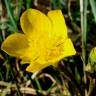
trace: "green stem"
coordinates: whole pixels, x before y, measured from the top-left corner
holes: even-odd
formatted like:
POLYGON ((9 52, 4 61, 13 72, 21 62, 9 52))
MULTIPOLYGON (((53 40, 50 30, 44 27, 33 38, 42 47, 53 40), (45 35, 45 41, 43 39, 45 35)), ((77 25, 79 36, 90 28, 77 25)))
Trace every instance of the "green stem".
POLYGON ((30 8, 31 0, 26 0, 26 8, 29 9, 30 8))
POLYGON ((17 5, 18 9, 18 12, 16 17, 17 21, 20 19, 20 14, 22 10, 23 2, 23 0, 19 0, 18 2, 17 0, 18 6, 17 5))
POLYGON ((91 96, 91 92, 92 92, 95 86, 95 79, 90 79, 89 90, 88 91, 88 95, 86 96, 91 96))
MULTIPOLYGON (((81 28, 82 42, 82 52, 83 66, 84 80, 85 86, 87 82, 85 69, 86 63, 86 49, 87 35, 87 5, 88 1, 86 0, 80 0, 80 5, 81 19, 81 28)), ((85 87, 85 96, 87 96, 87 90, 85 87)))
POLYGON ((39 90, 42 90, 41 86, 37 78, 35 78, 35 81, 37 86, 39 90))
POLYGON ((9 0, 4 0, 7 10, 9 18, 10 18, 12 24, 13 24, 15 32, 16 31, 18 31, 18 29, 13 15, 11 11, 10 4, 8 1, 9 0))

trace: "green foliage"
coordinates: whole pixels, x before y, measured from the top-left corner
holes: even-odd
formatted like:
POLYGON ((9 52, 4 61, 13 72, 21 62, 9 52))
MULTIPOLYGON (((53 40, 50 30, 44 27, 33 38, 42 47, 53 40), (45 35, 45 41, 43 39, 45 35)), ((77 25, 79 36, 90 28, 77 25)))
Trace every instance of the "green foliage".
POLYGON ((11 29, 15 30, 17 33, 18 30, 15 19, 14 20, 13 12, 11 8, 9 0, 4 0, 7 11, 8 15, 10 19, 9 21, 11 22, 9 29, 11 27, 14 27, 10 29, 13 30, 11 29), (11 26, 11 24, 12 24, 12 25, 11 26))
POLYGON ((94 17, 96 23, 96 0, 89 0, 90 2, 90 3, 92 10, 94 17))
POLYGON ((96 47, 94 47, 91 51, 89 55, 88 62, 88 63, 85 68, 85 70, 91 73, 94 73, 92 72, 96 71, 96 47))
POLYGON ((61 9, 66 5, 67 1, 68 0, 51 0, 52 8, 55 9, 61 9))

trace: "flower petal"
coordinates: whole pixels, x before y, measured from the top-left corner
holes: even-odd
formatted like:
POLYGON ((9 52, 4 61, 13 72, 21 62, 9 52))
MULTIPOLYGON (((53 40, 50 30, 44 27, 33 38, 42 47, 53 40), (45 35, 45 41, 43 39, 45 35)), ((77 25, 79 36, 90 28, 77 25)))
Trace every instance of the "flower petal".
POLYGON ((66 39, 66 42, 58 46, 57 47, 57 48, 52 49, 49 54, 49 56, 47 53, 44 60, 40 58, 39 58, 35 61, 38 63, 31 63, 26 69, 26 71, 30 72, 34 72, 33 73, 41 70, 50 65, 53 65, 55 68, 57 65, 59 64, 57 64, 59 60, 64 59, 62 58, 69 56, 77 54, 76 53, 76 52, 73 45, 71 40, 69 39, 70 38, 66 39))
POLYGON ((22 15, 20 19, 21 29, 22 27, 23 32, 27 34, 31 32, 32 32, 32 26, 28 19, 28 15, 27 17, 28 11, 25 11, 22 15))
POLYGON ((71 40, 72 39, 67 38, 69 39, 66 39, 64 46, 64 54, 63 52, 64 56, 65 57, 71 56, 76 54, 76 51, 71 40))
POLYGON ((1 49, 10 55, 13 56, 19 57, 19 58, 23 56, 26 56, 26 52, 28 47, 28 40, 27 40, 25 35, 23 34, 17 33, 15 33, 7 37, 3 43, 2 44, 1 49))
MULTIPOLYGON (((53 52, 55 52, 53 54, 55 58, 54 58, 51 60, 49 61, 52 62, 53 65, 56 61, 57 62, 65 57, 71 56, 76 54, 76 52, 72 42, 71 39, 67 38, 69 39, 66 39, 66 41, 58 46, 57 47, 53 52), (57 55, 56 56, 56 54, 57 54, 57 55)), ((51 54, 52 54, 52 53, 51 52, 51 54)))
POLYGON ((22 29, 25 33, 30 35, 30 33, 33 39, 35 33, 35 36, 39 34, 39 35, 42 34, 42 31, 44 35, 45 34, 51 32, 51 24, 49 18, 41 12, 35 9, 29 9, 23 13, 20 19, 20 21, 22 29))
POLYGON ((57 36, 65 38, 67 37, 67 29, 63 15, 61 11, 62 10, 52 10, 54 11, 50 11, 48 12, 48 16, 52 24, 52 28, 53 28, 52 32, 53 36, 57 36))
MULTIPOLYGON (((51 50, 49 50, 45 56, 45 59, 46 63, 52 64, 53 66, 57 66, 57 64, 56 63, 65 57, 71 56, 76 54, 76 52, 73 45, 71 40, 69 38, 67 39, 66 40, 64 43, 60 42, 62 43, 58 45, 53 47, 51 50)), ((41 63, 43 62, 38 62, 41 63)))
POLYGON ((35 63, 31 63, 26 69, 26 71, 30 72, 34 72, 33 73, 41 70, 50 65, 51 64, 43 64, 35 63))

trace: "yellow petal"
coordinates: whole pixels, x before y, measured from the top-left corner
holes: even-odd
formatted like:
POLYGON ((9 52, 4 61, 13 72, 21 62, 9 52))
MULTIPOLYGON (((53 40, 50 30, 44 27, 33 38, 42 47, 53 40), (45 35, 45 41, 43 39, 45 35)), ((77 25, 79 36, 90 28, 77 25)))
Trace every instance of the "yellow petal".
POLYGON ((28 11, 25 11, 22 15, 20 19, 21 29, 22 27, 23 32, 27 34, 31 32, 32 32, 32 26, 28 19, 28 15, 27 17, 28 11))
POLYGON ((31 59, 29 59, 33 57, 28 58, 24 57, 23 57, 20 63, 21 64, 23 64, 30 63, 31 59))
POLYGON ((71 56, 76 54, 76 51, 71 40, 72 39, 67 38, 69 39, 66 39, 64 46, 64 54, 63 52, 64 56, 65 57, 71 56))
POLYGON ((57 66, 57 62, 64 58, 65 57, 71 56, 76 54, 76 52, 73 45, 71 40, 69 39, 70 38, 66 39, 66 41, 62 43, 62 42, 58 45, 52 47, 54 48, 51 48, 51 49, 47 51, 47 53, 43 56, 41 57, 45 57, 44 60, 40 61, 38 58, 38 61, 41 65, 44 61, 45 59, 45 64, 51 64, 55 66, 57 66))
POLYGON ((58 46, 57 47, 53 52, 54 53, 50 53, 54 55, 53 59, 49 61, 52 62, 53 66, 55 63, 56 62, 57 62, 66 57, 71 56, 76 54, 76 52, 72 42, 71 39, 67 38, 69 39, 66 39, 66 41, 58 46))
POLYGON ((33 73, 41 70, 50 65, 51 64, 42 64, 36 63, 33 63, 29 64, 29 65, 26 69, 26 71, 30 72, 34 72, 33 73))
POLYGON ((7 53, 12 56, 19 57, 26 56, 27 51, 26 53, 28 46, 28 40, 27 40, 25 35, 23 34, 17 33, 15 33, 7 37, 3 43, 2 42, 1 49, 7 53))
POLYGON ((67 38, 67 28, 65 22, 65 20, 61 11, 62 10, 52 10, 54 11, 49 11, 48 14, 48 16, 50 20, 52 25, 52 30, 53 28, 52 33, 52 35, 55 36, 64 37, 62 38, 67 38))
POLYGON ((30 72, 34 72, 33 73, 41 70, 44 69, 44 68, 50 66, 48 65, 53 65, 55 68, 58 64, 58 61, 64 58, 64 57, 71 56, 76 54, 76 52, 73 45, 71 40, 69 38, 65 40, 67 41, 66 42, 60 45, 56 48, 53 48, 50 52, 52 53, 48 54, 45 54, 47 55, 43 58, 42 56, 35 61, 38 63, 31 63, 26 69, 26 71, 30 72))
POLYGON ((51 24, 49 19, 46 15, 39 11, 35 9, 29 9, 23 13, 20 19, 21 26, 23 31, 27 34, 28 32, 28 35, 31 35, 33 39, 34 38, 36 37, 33 37, 39 34, 40 35, 41 34, 45 34, 51 32, 51 24))
POLYGON ((25 34, 27 34, 28 37, 30 37, 32 38, 29 38, 30 44, 32 50, 32 54, 35 53, 36 55, 39 54, 43 53, 46 48, 44 48, 48 45, 47 44, 49 41, 51 30, 51 24, 49 18, 45 15, 39 11, 35 9, 29 9, 23 13, 20 19, 21 25, 22 28, 25 34))

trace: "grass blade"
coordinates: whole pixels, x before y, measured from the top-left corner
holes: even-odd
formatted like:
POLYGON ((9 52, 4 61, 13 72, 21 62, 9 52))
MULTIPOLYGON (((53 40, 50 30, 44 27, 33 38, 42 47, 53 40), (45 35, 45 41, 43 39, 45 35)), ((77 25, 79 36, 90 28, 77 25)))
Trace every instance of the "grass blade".
POLYGON ((90 3, 92 10, 95 21, 96 23, 96 1, 95 3, 96 0, 89 0, 90 2, 90 3))

